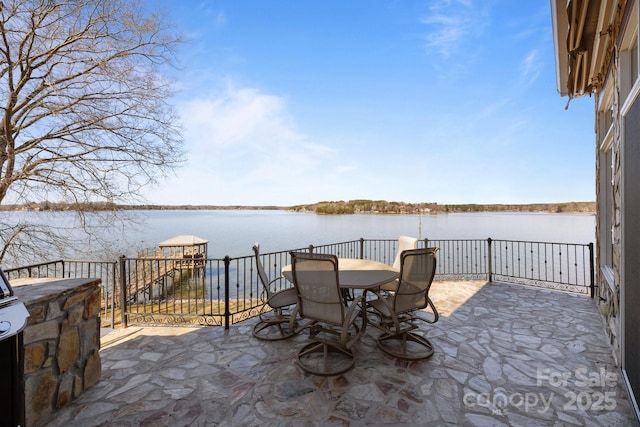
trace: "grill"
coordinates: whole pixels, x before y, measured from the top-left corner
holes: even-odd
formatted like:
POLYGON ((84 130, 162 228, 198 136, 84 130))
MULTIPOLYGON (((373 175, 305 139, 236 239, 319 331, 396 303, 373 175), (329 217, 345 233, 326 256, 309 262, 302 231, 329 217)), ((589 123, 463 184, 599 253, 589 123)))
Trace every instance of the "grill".
POLYGON ((20 302, 14 293, 2 269, 0 269, 0 426, 24 426, 24 409, 25 405, 24 398, 24 364, 23 331, 29 314, 24 304, 20 302))

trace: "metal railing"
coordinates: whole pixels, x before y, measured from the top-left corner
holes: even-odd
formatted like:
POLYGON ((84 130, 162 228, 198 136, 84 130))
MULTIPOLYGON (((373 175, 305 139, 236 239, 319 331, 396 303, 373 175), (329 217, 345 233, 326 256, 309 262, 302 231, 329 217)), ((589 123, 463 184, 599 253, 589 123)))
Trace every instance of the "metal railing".
POLYGON ((56 260, 48 262, 18 267, 4 270, 8 280, 24 278, 41 278, 45 277, 60 278, 65 277, 65 260, 56 260))
POLYGON ((117 277, 117 261, 69 260, 58 260, 49 262, 8 269, 4 271, 9 281, 24 278, 97 278, 101 279, 101 311, 100 316, 103 323, 107 322, 108 326, 113 328, 115 324, 115 310, 117 305, 115 301, 116 289, 117 277))
MULTIPOLYGON (((103 321, 110 318, 112 328, 115 320, 120 320, 123 326, 133 323, 175 324, 228 326, 259 314, 264 308, 264 292, 258 277, 254 256, 216 259, 202 259, 190 264, 183 259, 165 258, 128 258, 124 256, 115 262, 75 261, 57 261, 6 270, 9 280, 20 277, 97 277, 102 279, 103 295, 103 321), (119 319, 114 319, 116 311, 120 312, 119 319)), ((418 247, 439 246, 436 280, 493 280, 594 295, 594 267, 593 244, 582 244, 494 240, 490 239, 420 240, 418 247)), ((301 248, 293 250, 335 254, 341 258, 362 258, 392 264, 397 252, 397 239, 360 239, 356 240, 301 248)), ((261 254, 261 261, 270 279, 279 278, 282 267, 290 263, 289 250, 261 254)), ((279 288, 290 286, 284 279, 275 284, 279 288)))
POLYGON ((544 287, 580 293, 588 293, 592 298, 594 295, 594 252, 593 244, 581 244, 495 240, 488 240, 492 263, 490 280, 504 281, 544 287))

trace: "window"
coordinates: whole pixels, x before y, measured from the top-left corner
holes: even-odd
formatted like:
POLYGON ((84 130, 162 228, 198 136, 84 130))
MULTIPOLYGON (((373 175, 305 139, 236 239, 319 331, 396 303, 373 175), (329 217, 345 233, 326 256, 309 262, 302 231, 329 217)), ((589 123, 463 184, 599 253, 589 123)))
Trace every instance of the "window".
POLYGON ((613 151, 614 133, 612 108, 613 102, 613 85, 610 80, 602 92, 598 107, 596 127, 597 132, 599 173, 598 180, 598 191, 599 195, 598 208, 599 234, 598 238, 600 259, 600 270, 609 287, 614 288, 613 252, 614 234, 614 161, 613 151))
MULTIPOLYGON (((599 151, 600 170, 599 191, 600 195, 599 210, 599 238, 600 268, 605 278, 610 286, 614 287, 613 266, 614 219, 613 191, 614 185, 613 181, 614 177, 613 168, 613 155, 610 141, 606 141, 610 144, 605 144, 603 149, 599 151)), ((610 140, 612 132, 608 132, 610 140)))
POLYGON ((625 33, 621 43, 620 60, 620 101, 622 106, 628 100, 629 96, 634 90, 634 85, 638 82, 639 72, 638 24, 638 3, 636 2, 630 15, 630 19, 626 27, 625 33))
POLYGON ((600 205, 599 210, 600 240, 601 269, 609 269, 613 272, 613 235, 614 231, 613 216, 613 159, 611 146, 607 149, 600 152, 600 205))

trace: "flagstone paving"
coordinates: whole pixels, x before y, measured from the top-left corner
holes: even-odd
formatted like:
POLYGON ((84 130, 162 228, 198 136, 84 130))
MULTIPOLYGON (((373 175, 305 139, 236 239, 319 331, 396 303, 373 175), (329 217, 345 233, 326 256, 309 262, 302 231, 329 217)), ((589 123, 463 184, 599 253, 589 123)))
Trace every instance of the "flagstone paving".
POLYGON ((251 337, 252 320, 224 328, 131 327, 114 331, 102 337, 102 381, 55 414, 46 425, 51 426, 327 426, 393 425, 449 426, 629 426, 638 425, 619 369, 615 366, 597 307, 589 297, 502 283, 468 282, 433 282, 432 296, 442 315, 438 323, 420 329, 435 345, 435 356, 425 361, 407 362, 390 358, 376 348, 375 338, 379 332, 372 326, 355 346, 356 366, 344 375, 325 378, 306 374, 294 363, 297 350, 307 341, 306 332, 285 341, 263 342, 251 337))

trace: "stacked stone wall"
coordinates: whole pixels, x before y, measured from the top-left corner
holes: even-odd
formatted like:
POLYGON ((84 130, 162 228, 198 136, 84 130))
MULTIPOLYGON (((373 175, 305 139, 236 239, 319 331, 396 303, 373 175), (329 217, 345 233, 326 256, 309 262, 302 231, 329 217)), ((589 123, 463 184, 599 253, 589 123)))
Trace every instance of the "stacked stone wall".
MULTIPOLYGON (((598 211, 598 217, 604 214, 603 209, 611 209, 608 213, 612 219, 612 230, 600 230, 600 221, 596 220, 596 230, 598 253, 596 264, 599 268, 602 264, 600 251, 602 247, 600 237, 602 232, 608 233, 612 231, 612 258, 611 273, 614 277, 606 278, 598 267, 596 279, 597 283, 596 289, 601 312, 605 320, 605 327, 616 363, 620 364, 622 349, 621 343, 622 323, 620 316, 620 305, 622 245, 622 224, 621 220, 622 206, 622 195, 621 191, 622 175, 622 167, 621 148, 623 144, 622 121, 621 107, 624 101, 622 93, 622 78, 620 64, 619 46, 613 46, 619 40, 617 36, 621 30, 622 14, 626 8, 620 7, 617 12, 615 21, 612 29, 614 36, 610 37, 607 56, 607 60, 603 66, 609 69, 608 78, 612 79, 613 86, 611 111, 612 115, 613 141, 611 147, 612 165, 601 165, 597 160, 596 165, 596 182, 598 211), (612 206, 608 207, 599 192, 599 182, 604 179, 603 168, 612 167, 612 206)), ((599 142, 609 130, 596 128, 600 138, 596 137, 596 159, 600 149, 599 142)), ((596 101, 596 118, 598 103, 596 101)), ((596 94, 598 100, 601 94, 596 94)))
POLYGON ((15 286, 16 294, 26 306, 30 314, 27 325, 23 333, 25 394, 25 420, 27 426, 44 426, 52 413, 80 395, 98 382, 101 376, 100 347, 100 279, 71 279, 29 284, 25 286, 15 286))

